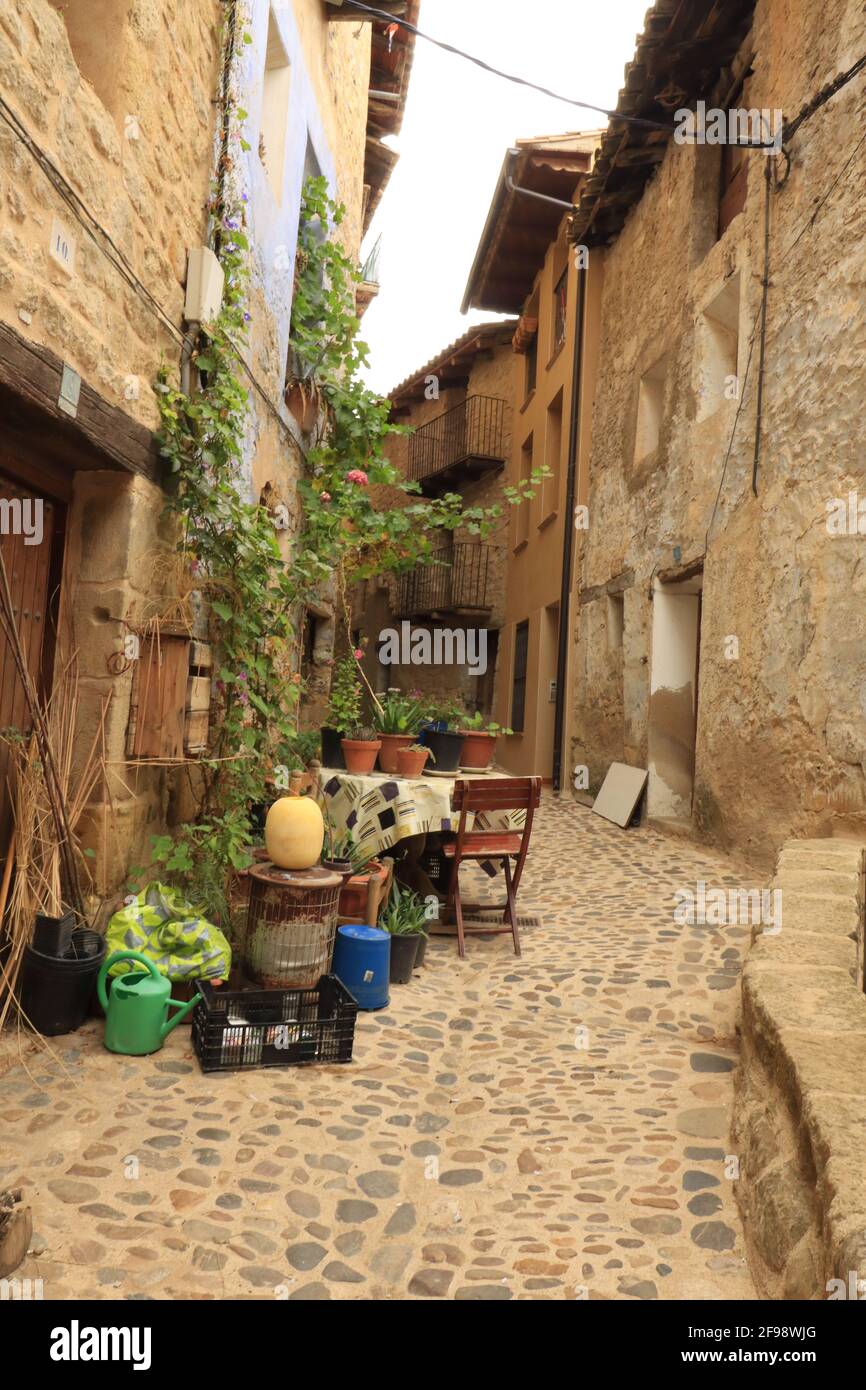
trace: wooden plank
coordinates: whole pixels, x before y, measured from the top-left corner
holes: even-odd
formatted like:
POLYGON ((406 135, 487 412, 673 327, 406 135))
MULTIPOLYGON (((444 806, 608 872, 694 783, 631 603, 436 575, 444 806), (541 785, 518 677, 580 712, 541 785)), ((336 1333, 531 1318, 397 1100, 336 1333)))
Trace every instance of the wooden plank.
POLYGON ((58 407, 63 368, 63 360, 46 347, 26 339, 8 324, 0 323, 0 384, 48 417, 67 434, 72 434, 85 441, 102 456, 90 466, 119 468, 159 482, 162 476, 162 464, 153 432, 107 401, 82 379, 77 417, 73 419, 58 407))
POLYGON ((186 710, 192 713, 209 710, 211 697, 211 678, 202 676, 189 676, 186 701, 186 710))

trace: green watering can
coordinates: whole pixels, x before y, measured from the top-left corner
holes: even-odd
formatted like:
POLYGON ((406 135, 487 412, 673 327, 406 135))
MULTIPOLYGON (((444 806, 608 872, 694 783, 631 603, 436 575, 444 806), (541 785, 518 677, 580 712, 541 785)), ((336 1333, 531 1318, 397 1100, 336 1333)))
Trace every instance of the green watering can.
POLYGON ((113 952, 103 963, 97 981, 98 996, 106 1017, 104 1044, 112 1052, 128 1055, 146 1055, 160 1050, 167 1036, 202 998, 198 992, 187 1004, 170 998, 170 981, 160 973, 154 963, 142 954, 132 950, 113 952), (118 962, 126 959, 136 961, 145 967, 145 974, 139 971, 129 972, 113 977, 109 996, 106 990, 106 979, 109 969, 118 962), (178 1011, 169 1019, 170 1006, 178 1011))

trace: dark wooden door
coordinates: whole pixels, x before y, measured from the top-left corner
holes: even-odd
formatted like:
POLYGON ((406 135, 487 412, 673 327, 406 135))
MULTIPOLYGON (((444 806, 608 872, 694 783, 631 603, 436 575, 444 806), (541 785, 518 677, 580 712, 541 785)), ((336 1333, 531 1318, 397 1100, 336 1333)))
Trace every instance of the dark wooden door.
MULTIPOLYGON (((62 545, 62 507, 0 473, 0 501, 9 503, 31 501, 30 525, 35 521, 34 503, 41 501, 41 538, 37 533, 28 541, 28 536, 13 533, 18 523, 18 514, 10 507, 0 507, 0 546, 9 582, 16 621, 26 655, 29 670, 38 690, 44 691, 49 686, 54 652, 55 618, 59 580, 59 549, 62 545)), ((0 729, 15 728, 26 734, 30 732, 31 724, 23 687, 5 634, 0 627, 0 729)), ((0 865, 5 861, 12 825, 9 791, 9 753, 5 743, 0 743, 0 865)))

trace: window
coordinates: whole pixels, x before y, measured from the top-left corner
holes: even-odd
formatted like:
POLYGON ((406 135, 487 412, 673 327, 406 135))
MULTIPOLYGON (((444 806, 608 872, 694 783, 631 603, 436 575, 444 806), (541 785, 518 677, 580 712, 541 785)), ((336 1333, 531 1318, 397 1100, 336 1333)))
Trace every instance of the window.
POLYGON ((269 15, 267 46, 263 84, 262 113, 259 152, 275 201, 280 204, 282 200, 291 71, 289 61, 281 39, 273 11, 269 15))
POLYGON ((624 635, 624 595, 620 593, 607 595, 607 627, 608 647, 611 651, 621 649, 623 645, 624 635))
POLYGON ((639 462, 654 452, 659 442, 663 413, 666 360, 662 358, 640 379, 634 457, 635 462, 639 462))
POLYGON ((116 120, 123 114, 121 83, 123 72, 123 53, 126 18, 129 6, 116 0, 50 0, 65 22, 69 43, 81 77, 91 85, 103 104, 116 120))
MULTIPOLYGON (((719 199, 718 238, 722 237, 730 224, 745 206, 747 186, 749 150, 735 143, 724 143, 721 148, 721 165, 719 199)), ((728 101, 728 109, 748 107, 745 84, 728 101)), ((739 134, 728 130, 729 139, 740 140, 749 138, 745 132, 739 134)))
POLYGON ((566 265, 557 283, 554 293, 554 317, 553 350, 554 355, 564 345, 566 337, 568 298, 568 269, 566 265))
POLYGON ((537 332, 532 338, 526 350, 525 358, 526 362, 526 370, 524 395, 526 399, 536 390, 537 376, 538 342, 537 332))
POLYGON ((517 625, 515 632, 515 642, 510 727, 516 732, 524 731, 525 715, 525 703, 527 676, 528 644, 529 625, 527 620, 517 625))
MULTIPOLYGON (((515 546, 520 547, 528 541, 529 532, 531 499, 526 498, 518 503, 516 509, 516 539, 515 546)), ((520 460, 520 473, 519 482, 524 483, 530 483, 533 469, 533 454, 534 450, 533 435, 530 435, 522 446, 520 460)))
POLYGON ((738 275, 731 278, 705 309, 699 322, 698 344, 699 348, 699 367, 697 420, 703 420, 718 411, 725 401, 738 399, 739 391, 737 376, 739 335, 740 280, 738 275))
POLYGON ((544 478, 542 496, 542 525, 556 515, 558 504, 560 470, 562 450, 563 392, 561 388, 547 410, 545 445, 545 464, 551 475, 544 478))

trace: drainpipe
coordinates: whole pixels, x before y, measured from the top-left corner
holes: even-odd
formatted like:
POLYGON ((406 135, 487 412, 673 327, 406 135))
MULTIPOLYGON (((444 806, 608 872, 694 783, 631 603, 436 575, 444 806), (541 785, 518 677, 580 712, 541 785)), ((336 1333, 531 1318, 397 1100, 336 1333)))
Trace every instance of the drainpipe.
POLYGON ((570 618, 571 580, 573 556, 575 499, 582 395, 584 329, 586 314, 586 281, 588 270, 580 269, 578 273, 578 299, 576 317, 569 438, 569 447, 561 582, 554 727, 554 751, 552 777, 554 791, 560 791, 562 786, 563 743, 570 618))

